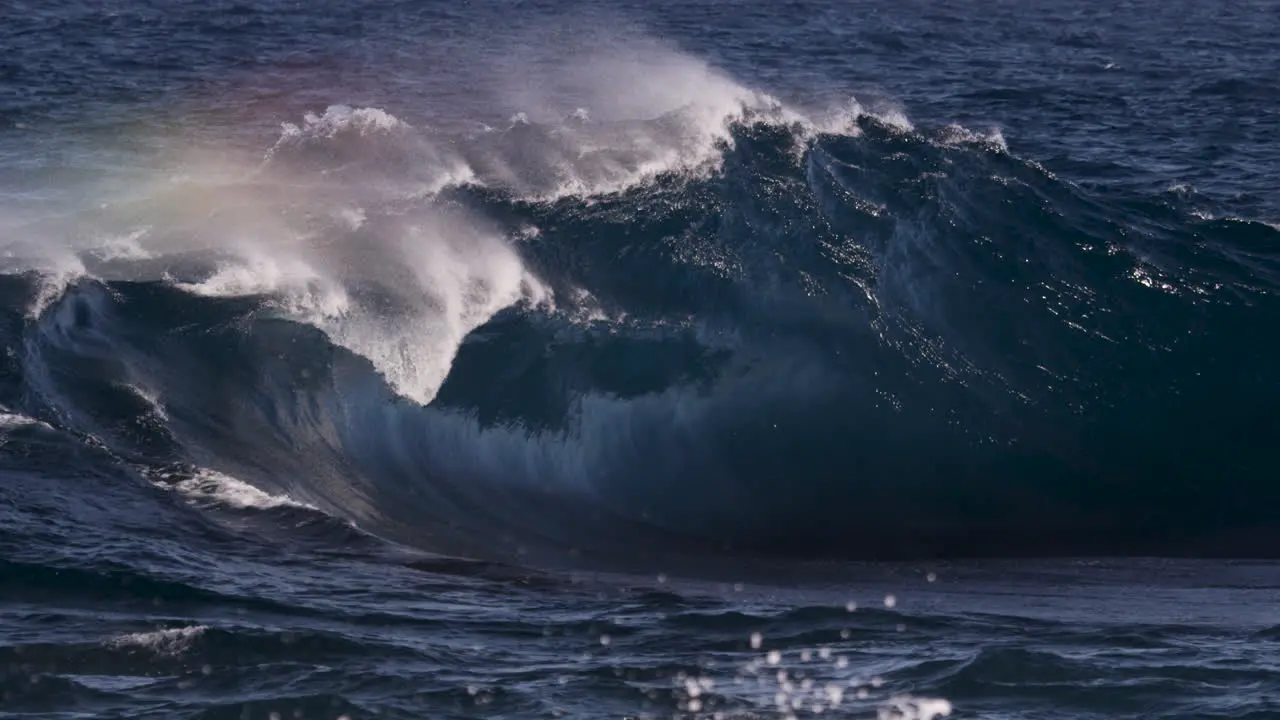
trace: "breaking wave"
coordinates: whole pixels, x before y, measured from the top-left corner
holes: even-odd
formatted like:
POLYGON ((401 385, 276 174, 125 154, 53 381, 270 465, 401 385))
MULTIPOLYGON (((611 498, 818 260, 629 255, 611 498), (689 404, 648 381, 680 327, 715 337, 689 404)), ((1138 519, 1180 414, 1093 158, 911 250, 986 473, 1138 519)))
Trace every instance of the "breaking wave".
POLYGON ((6 429, 39 423, 108 450, 117 461, 197 502, 258 509, 316 508, 377 535, 448 555, 555 562, 706 550, 852 557, 1161 553, 1275 555, 1274 410, 1280 397, 1272 329, 1280 322, 1280 232, 1264 222, 1232 217, 1189 187, 1154 195, 1079 186, 1010 151, 1001 133, 913 125, 902 111, 847 104, 825 115, 802 113, 705 70, 666 112, 629 119, 595 119, 589 109, 461 131, 414 126, 379 108, 333 107, 290 124, 254 164, 187 161, 182 175, 59 220, 59 243, 46 224, 11 229, 0 278, 5 354, 0 401, 6 429))

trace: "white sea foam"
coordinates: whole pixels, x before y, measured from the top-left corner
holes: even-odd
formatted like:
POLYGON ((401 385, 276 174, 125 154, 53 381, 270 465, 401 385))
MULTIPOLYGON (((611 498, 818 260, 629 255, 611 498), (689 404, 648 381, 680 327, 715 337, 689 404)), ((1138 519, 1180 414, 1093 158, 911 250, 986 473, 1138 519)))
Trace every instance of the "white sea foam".
POLYGON ((12 242, 0 248, 0 271, 7 272, 34 271, 39 275, 40 283, 36 296, 27 310, 27 316, 32 319, 38 318, 52 305, 78 280, 87 276, 88 272, 80 258, 67 246, 46 238, 37 237, 23 242, 12 242))
POLYGON ((978 144, 997 149, 1003 152, 1008 152, 1008 145, 1002 131, 998 128, 992 128, 984 133, 975 131, 957 124, 951 124, 944 127, 937 133, 936 142, 945 145, 978 144))
POLYGON ((304 260, 284 254, 276 256, 269 254, 270 248, 245 248, 241 257, 224 261, 213 275, 197 282, 176 282, 175 286, 194 294, 213 297, 226 297, 264 295, 271 296, 275 305, 286 313, 302 321, 320 324, 349 312, 350 301, 344 288, 335 280, 321 273, 304 260))
POLYGON ((18 413, 13 413, 6 410, 0 409, 0 440, 5 432, 10 430, 27 427, 39 427, 45 429, 53 429, 47 423, 18 413))
POLYGON ((884 125, 898 132, 910 132, 916 129, 901 106, 883 101, 872 103, 865 103, 856 97, 849 97, 845 102, 817 114, 812 119, 799 115, 800 122, 818 132, 858 136, 862 132, 857 122, 862 118, 872 118, 884 125))
POLYGON ((520 258, 506 242, 474 228, 440 223, 407 227, 398 244, 397 258, 407 272, 410 293, 401 285, 402 307, 398 312, 388 313, 382 308, 362 307, 320 318, 317 323, 336 342, 369 359, 398 393, 425 404, 431 401, 449 373, 455 354, 468 334, 502 310, 520 302, 536 304, 550 302, 550 292, 525 268, 520 258))
POLYGON ((878 720, 935 720, 935 718, 949 716, 952 711, 952 704, 944 699, 916 697, 908 695, 899 695, 891 698, 888 703, 881 707, 878 711, 878 720))
POLYGON ((280 507, 293 507, 313 509, 308 505, 297 502, 284 495, 271 495, 235 478, 210 469, 200 469, 195 476, 172 485, 160 485, 166 488, 172 487, 193 502, 202 503, 212 503, 240 509, 268 509, 280 507))
POLYGON ((343 105, 330 106, 323 114, 306 113, 302 126, 287 122, 282 125, 283 133, 280 143, 308 136, 335 137, 343 133, 351 132, 366 134, 412 128, 409 124, 380 108, 354 108, 343 105))
POLYGON ((126 634, 109 639, 105 644, 113 648, 139 648, 161 655, 179 655, 189 649, 196 640, 209 629, 205 626, 198 625, 141 633, 126 634))

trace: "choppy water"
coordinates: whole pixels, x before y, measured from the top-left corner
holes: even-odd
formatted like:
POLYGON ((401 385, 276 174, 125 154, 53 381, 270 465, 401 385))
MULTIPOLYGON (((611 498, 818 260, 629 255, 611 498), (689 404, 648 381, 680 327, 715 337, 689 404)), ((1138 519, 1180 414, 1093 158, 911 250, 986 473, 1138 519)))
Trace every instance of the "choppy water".
POLYGON ((537 3, 261 2, 7 2, 0 13, 0 591, 0 716, 101 717, 934 717, 1270 717, 1279 715, 1275 616, 1280 490, 1274 481, 1279 310, 1280 8, 1273 3, 612 3, 588 7, 537 3))

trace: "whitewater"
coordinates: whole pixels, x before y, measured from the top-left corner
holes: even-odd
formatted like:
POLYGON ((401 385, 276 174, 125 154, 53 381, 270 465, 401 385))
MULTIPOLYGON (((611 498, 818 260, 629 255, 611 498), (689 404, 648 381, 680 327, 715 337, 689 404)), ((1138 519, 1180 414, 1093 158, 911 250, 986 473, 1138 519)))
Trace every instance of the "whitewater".
POLYGON ((1280 61, 1258 33, 1276 17, 1262 3, 1220 8, 1192 38, 1132 7, 1105 9, 1081 1, 1037 15, 1011 7, 798 5, 791 24, 774 5, 502 9, 488 2, 453 10, 396 3, 307 8, 264 0, 209 8, 131 3, 18 8, 2 37, 17 59, 0 67, 0 711, 0 717, 77 712, 106 717, 712 717, 1022 715, 1265 717, 1272 710, 1274 558, 1280 555, 1273 450, 1280 386, 1270 328, 1280 323, 1280 204, 1266 180, 1276 168, 1274 86, 1258 68, 1280 61))

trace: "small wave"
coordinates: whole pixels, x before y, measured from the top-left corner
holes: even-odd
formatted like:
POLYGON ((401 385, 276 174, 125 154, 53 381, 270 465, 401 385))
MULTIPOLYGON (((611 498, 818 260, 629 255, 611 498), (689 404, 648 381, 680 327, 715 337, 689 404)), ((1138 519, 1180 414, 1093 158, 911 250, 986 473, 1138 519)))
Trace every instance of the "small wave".
POLYGON ((207 626, 198 625, 140 633, 127 634, 112 638, 104 643, 110 648, 140 648, 159 655, 175 656, 184 653, 202 635, 208 630, 207 626))
POLYGON ((994 128, 985 133, 976 132, 957 124, 948 124, 937 133, 937 141, 943 144, 969 144, 984 145, 1006 153, 1010 150, 1002 131, 998 128, 994 128))

